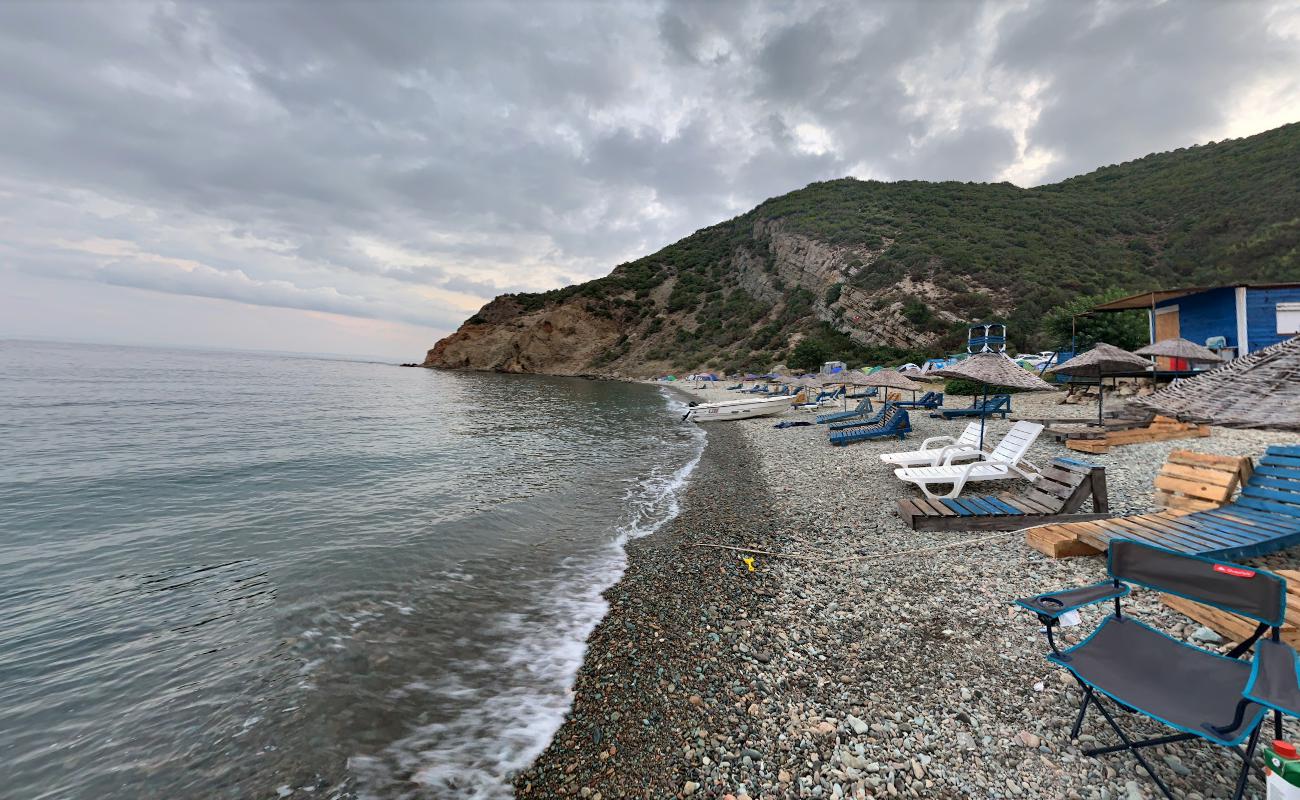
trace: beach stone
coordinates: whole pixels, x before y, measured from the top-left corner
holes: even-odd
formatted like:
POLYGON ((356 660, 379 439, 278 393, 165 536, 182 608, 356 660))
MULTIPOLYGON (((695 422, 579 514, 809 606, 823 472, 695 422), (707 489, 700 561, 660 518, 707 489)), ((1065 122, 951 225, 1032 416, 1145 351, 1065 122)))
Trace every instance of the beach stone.
POLYGON ((682 791, 685 796, 692 796, 699 788, 700 784, 694 781, 686 781, 682 791))
POLYGON ((1224 641, 1221 635, 1215 631, 1205 626, 1199 626, 1191 633, 1191 637, 1194 641, 1206 644, 1219 644, 1224 641))
POLYGON ((862 720, 850 714, 846 716, 845 721, 855 734, 860 735, 865 735, 870 729, 868 724, 862 720))

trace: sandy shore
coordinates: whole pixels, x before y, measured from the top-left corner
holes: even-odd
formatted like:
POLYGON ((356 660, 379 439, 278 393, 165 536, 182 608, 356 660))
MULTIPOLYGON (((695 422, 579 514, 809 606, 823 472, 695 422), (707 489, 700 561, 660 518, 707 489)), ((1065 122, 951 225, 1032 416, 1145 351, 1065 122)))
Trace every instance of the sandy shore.
MULTIPOLYGON (((678 519, 650 538, 631 543, 627 576, 607 593, 612 610, 593 635, 575 690, 575 708, 550 747, 516 783, 520 797, 911 797, 1154 798, 1156 788, 1131 758, 1119 755, 1088 758, 1079 751, 1094 738, 1109 744, 1113 735, 1097 717, 1086 723, 1081 743, 1070 742, 1067 732, 1079 699, 1073 680, 1041 658, 1046 649, 1034 620, 1007 605, 1016 597, 1102 579, 1102 558, 1049 559, 1025 545, 1023 533, 939 551, 907 554, 988 534, 912 532, 895 516, 895 501, 916 491, 894 478, 875 455, 916 445, 926 436, 958 433, 965 422, 935 420, 917 411, 910 439, 831 448, 823 426, 774 430, 772 418, 716 423, 678 519), (704 542, 753 547, 816 560, 757 557, 752 574, 736 552, 693 546, 704 542), (817 562, 865 556, 849 563, 817 562)), ((1211 437, 1116 448, 1088 459, 1106 465, 1113 509, 1124 513, 1150 509, 1153 477, 1171 449, 1259 456, 1269 444, 1295 442, 1287 433, 1215 429, 1211 437)), ((1189 742, 1157 748, 1150 753, 1179 797, 1225 797, 1234 767, 1223 750, 1189 742)), ((1159 604, 1150 592, 1136 592, 1130 607, 1145 620, 1177 636, 1190 637, 1200 626, 1159 604)), ((1016 395, 1013 417, 1089 416, 1096 407, 1058 405, 1059 394, 1016 395)), ((1072 451, 1041 439, 1029 456, 1039 464, 1072 451)), ((1300 568, 1294 550, 1251 562, 1276 568, 1300 568)), ((1134 734, 1159 728, 1129 714, 1122 723, 1134 734)), ((1103 612, 1092 610, 1068 639, 1091 629, 1103 612)), ((711 388, 695 393, 702 399, 734 399, 735 394, 711 388)), ((1011 423, 991 420, 990 433, 999 438, 1011 423)))

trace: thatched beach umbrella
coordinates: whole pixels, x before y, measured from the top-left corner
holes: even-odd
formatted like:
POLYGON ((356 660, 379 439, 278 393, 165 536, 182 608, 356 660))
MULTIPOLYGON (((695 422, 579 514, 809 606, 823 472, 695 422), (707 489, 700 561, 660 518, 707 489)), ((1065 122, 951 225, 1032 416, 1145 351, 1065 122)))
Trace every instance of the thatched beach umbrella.
MULTIPOLYGON (((983 384, 983 401, 986 405, 989 386, 1002 386, 1030 391, 1053 391, 1054 387, 1018 365, 1001 353, 980 353, 930 374, 938 377, 966 379, 983 384)), ((986 413, 981 413, 980 450, 983 446, 986 413)))
POLYGON ((912 392, 914 398, 916 390, 924 391, 925 387, 900 373, 894 370, 882 370, 865 377, 869 385, 885 389, 885 399, 888 399, 888 389, 897 389, 912 392))
POLYGON ((1102 425, 1103 401, 1102 380, 1105 375, 1123 372, 1148 369, 1152 366, 1146 359, 1117 347, 1099 341, 1092 349, 1048 370, 1054 374, 1082 377, 1096 377, 1098 382, 1098 425, 1102 425))
POLYGON ((1222 358, 1214 351, 1183 338, 1169 338, 1133 351, 1138 355, 1147 356, 1156 356, 1181 359, 1193 363, 1212 363, 1217 364, 1222 362, 1222 358))
POLYGON ((1300 335, 1229 362, 1221 367, 1177 382, 1146 397, 1135 399, 1136 403, 1181 419, 1207 422, 1228 427, 1267 428, 1300 431, 1300 335))

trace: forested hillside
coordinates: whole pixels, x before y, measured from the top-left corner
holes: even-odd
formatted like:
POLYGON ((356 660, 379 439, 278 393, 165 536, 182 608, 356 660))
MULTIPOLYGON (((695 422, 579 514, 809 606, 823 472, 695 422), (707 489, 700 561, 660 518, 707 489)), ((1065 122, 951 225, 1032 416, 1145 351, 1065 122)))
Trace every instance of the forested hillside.
POLYGON ((506 295, 495 300, 429 353, 428 366, 544 372, 644 374, 664 369, 761 367, 784 360, 802 339, 819 343, 827 353, 864 359, 953 347, 968 321, 994 316, 1007 320, 1012 339, 1022 350, 1051 346, 1043 321, 1049 309, 1101 291, 1254 281, 1300 280, 1300 123, 1251 137, 1185 148, 1103 168, 1054 184, 1024 190, 1010 184, 885 182, 844 179, 820 183, 768 200, 744 215, 697 232, 653 254, 615 268, 608 277, 546 293, 506 295))

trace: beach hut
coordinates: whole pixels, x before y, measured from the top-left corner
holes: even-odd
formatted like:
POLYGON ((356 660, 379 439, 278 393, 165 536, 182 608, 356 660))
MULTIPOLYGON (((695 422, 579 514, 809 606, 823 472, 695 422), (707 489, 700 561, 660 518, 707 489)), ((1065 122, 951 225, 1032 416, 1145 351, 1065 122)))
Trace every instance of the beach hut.
POLYGON ((1149 396, 1135 399, 1136 403, 1180 419, 1231 427, 1266 428, 1300 431, 1300 335, 1245 356, 1213 370, 1177 382, 1149 396))
MULTIPOLYGON (((1201 343, 1218 352, 1225 360, 1245 355, 1281 342, 1300 333, 1300 283, 1275 283, 1271 284, 1239 284, 1145 292, 1098 305, 1091 311, 1101 313, 1141 310, 1148 312, 1151 343, 1178 337, 1201 343)), ((1158 360, 1158 368, 1166 370, 1179 368, 1172 360, 1163 357, 1158 360)))

